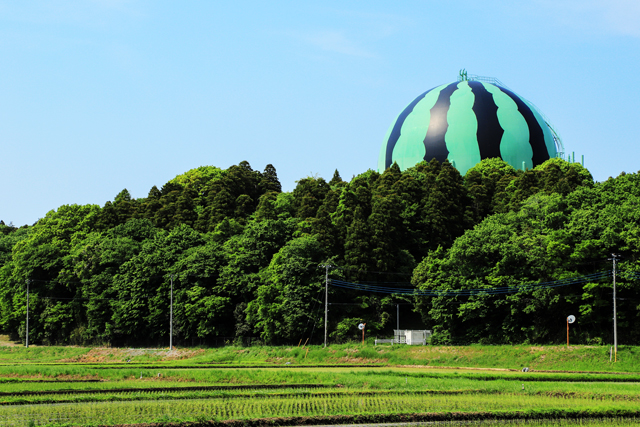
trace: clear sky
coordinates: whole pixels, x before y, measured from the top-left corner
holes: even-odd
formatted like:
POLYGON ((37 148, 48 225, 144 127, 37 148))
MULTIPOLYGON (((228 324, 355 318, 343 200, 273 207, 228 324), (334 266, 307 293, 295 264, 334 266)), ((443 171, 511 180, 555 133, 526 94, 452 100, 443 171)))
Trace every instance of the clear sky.
POLYGON ((640 0, 493 0, 478 2, 432 0, 410 1, 212 1, 110 0, 0 1, 0 219, 15 225, 31 224, 62 204, 103 204, 126 187, 136 199, 187 170, 206 164, 226 168, 246 159, 258 171, 270 163, 275 166, 285 191, 293 190, 296 180, 312 175, 330 179, 336 167, 344 179, 377 167, 377 155, 388 127, 405 106, 419 94, 435 86, 455 81, 462 67, 470 74, 494 77, 538 106, 561 134, 567 151, 585 156, 585 165, 598 181, 640 169, 640 0))

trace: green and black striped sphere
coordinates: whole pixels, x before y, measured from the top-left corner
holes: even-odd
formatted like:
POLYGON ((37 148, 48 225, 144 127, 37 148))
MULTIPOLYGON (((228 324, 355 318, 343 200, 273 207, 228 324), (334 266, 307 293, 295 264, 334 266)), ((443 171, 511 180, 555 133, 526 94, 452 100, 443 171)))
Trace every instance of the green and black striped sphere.
POLYGON ((516 169, 532 168, 555 156, 557 152, 552 132, 538 111, 528 102, 511 91, 500 86, 486 82, 464 81, 439 86, 420 95, 404 109, 387 132, 379 157, 378 168, 381 173, 395 162, 404 170, 424 160, 429 161, 434 158, 442 162, 447 158, 464 175, 469 169, 485 158, 501 158, 516 169))

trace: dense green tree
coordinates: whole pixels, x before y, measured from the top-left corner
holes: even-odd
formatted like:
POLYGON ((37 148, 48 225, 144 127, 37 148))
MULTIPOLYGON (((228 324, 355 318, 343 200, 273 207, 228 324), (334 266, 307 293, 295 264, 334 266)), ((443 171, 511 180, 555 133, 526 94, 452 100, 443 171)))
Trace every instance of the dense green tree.
POLYGON ((370 262, 363 263, 365 254, 358 252, 358 247, 363 249, 370 245, 361 239, 367 239, 368 227, 368 219, 371 214, 371 199, 372 189, 380 176, 377 172, 370 170, 357 176, 341 190, 337 207, 331 217, 336 233, 337 245, 344 247, 345 261, 348 265, 361 269, 370 262))
POLYGON ((19 242, 27 238, 31 228, 18 228, 2 225, 0 225, 0 266, 4 265, 11 262, 13 247, 19 242), (2 229, 4 227, 10 231, 5 233, 2 229))
MULTIPOLYGON (((426 289, 475 289, 532 284, 585 275, 611 268, 606 260, 611 252, 621 252, 626 258, 620 265, 628 272, 636 271, 639 254, 638 237, 640 233, 638 207, 640 203, 640 179, 634 174, 619 177, 593 186, 588 175, 576 183, 576 189, 564 197, 560 188, 553 188, 531 196, 523 202, 518 210, 491 216, 456 240, 453 246, 447 251, 441 249, 430 254, 414 272, 414 282, 426 289)), ((611 309, 610 305, 611 279, 555 288, 533 287, 529 290, 505 295, 481 295, 470 297, 444 296, 420 299, 419 304, 425 320, 431 323, 441 336, 464 341, 515 342, 557 342, 565 339, 557 326, 559 313, 574 313, 579 315, 579 341, 596 343, 611 340, 611 309)), ((640 290, 634 276, 622 274, 618 281, 621 298, 618 312, 620 336, 629 341, 638 339, 639 309, 632 301, 638 300, 640 290)), ((552 167, 550 173, 557 173, 558 168, 552 167)), ((537 177, 545 177, 546 170, 537 177)))
POLYGON ((426 231, 430 248, 434 249, 439 246, 448 247, 472 224, 471 201, 464 187, 462 178, 459 172, 446 160, 442 165, 441 169, 431 190, 428 195, 423 211, 423 215, 427 224, 426 231))
POLYGON ((318 210, 315 218, 309 220, 309 234, 315 235, 318 241, 327 253, 333 254, 341 257, 344 255, 338 232, 331 218, 332 214, 336 211, 342 189, 340 186, 333 186, 327 193, 321 205, 318 210))
MULTIPOLYGON (((0 329, 16 338, 25 336, 26 283, 30 289, 30 341, 41 343, 167 345, 169 325, 169 286, 174 277, 174 342, 182 344, 208 344, 223 336, 245 343, 252 337, 282 343, 313 335, 321 320, 318 314, 323 276, 320 262, 333 265, 332 275, 348 281, 397 282, 413 270, 414 285, 448 292, 415 300, 425 325, 436 330, 435 342, 557 342, 564 339, 557 317, 570 312, 579 315, 575 342, 603 343, 611 339, 611 280, 592 281, 563 287, 532 287, 501 295, 482 293, 466 296, 452 294, 451 290, 511 287, 574 277, 610 269, 608 258, 613 251, 623 255, 618 276, 620 342, 632 342, 640 337, 640 283, 640 177, 629 173, 597 184, 581 165, 554 158, 528 171, 517 171, 499 159, 485 159, 461 177, 453 165, 432 160, 401 171, 395 163, 382 174, 370 170, 345 182, 336 170, 330 182, 316 176, 299 180, 293 192, 282 192, 274 166, 266 165, 264 172, 254 171, 246 161, 224 170, 213 167, 195 168, 150 191, 146 198, 134 199, 126 189, 103 206, 61 206, 30 227, 19 228, 0 222, 0 329)), ((330 336, 336 341, 357 338, 357 323, 366 321, 368 332, 390 335, 394 304, 404 299, 397 296, 337 288, 329 289, 330 301, 349 303, 329 315, 330 336)))
POLYGON ((226 171, 214 166, 200 166, 202 167, 195 168, 175 177, 175 178, 170 181, 183 187, 190 187, 195 193, 197 198, 205 195, 207 186, 211 185, 211 183, 223 177, 226 171))
POLYGON ((253 171, 249 163, 245 161, 226 170, 222 177, 210 183, 205 189, 206 197, 202 197, 202 203, 199 209, 199 215, 196 225, 196 229, 203 232, 213 231, 220 222, 227 218, 232 218, 241 223, 245 223, 250 216, 254 214, 262 195, 269 192, 279 193, 281 189, 275 169, 272 165, 267 165, 264 175, 257 171, 253 171))
POLYGON ((234 215, 233 216, 242 222, 245 222, 248 217, 253 213, 254 209, 254 201, 250 196, 246 194, 242 194, 236 198, 234 203, 235 207, 234 215))
POLYGON ((26 302, 26 281, 30 280, 30 309, 32 316, 30 337, 35 342, 64 343, 71 334, 74 323, 68 317, 74 318, 80 315, 78 303, 69 299, 77 297, 81 291, 72 274, 73 267, 70 252, 74 243, 85 238, 95 226, 100 207, 93 205, 63 205, 56 211, 51 211, 34 225, 26 238, 17 242, 12 249, 12 267, 11 278, 5 291, 3 305, 6 310, 3 314, 3 322, 15 334, 19 333, 24 338, 24 329, 26 302), (58 315, 61 322, 58 326, 53 320, 58 315))
MULTIPOLYGON (((428 256, 414 272, 413 282, 422 288, 449 291, 460 289, 478 289, 522 285, 562 278, 575 273, 558 268, 562 259, 549 259, 546 252, 553 247, 554 238, 566 223, 566 207, 559 195, 547 196, 538 195, 528 200, 520 211, 491 216, 456 240, 455 244, 448 250, 439 249, 428 256)), ((561 297, 565 290, 559 288, 522 292, 510 295, 489 295, 467 296, 446 295, 434 297, 418 298, 419 308, 423 314, 425 322, 430 322, 436 331, 464 342, 544 342, 556 338, 549 335, 556 312, 563 312, 565 300, 561 297)))
POLYGON ((133 217, 138 215, 138 210, 139 204, 137 200, 133 199, 127 189, 124 189, 116 196, 113 203, 111 201, 107 201, 101 210, 96 221, 96 228, 102 230, 107 230, 118 225, 123 224, 133 217))
POLYGON ((421 260, 433 245, 430 239, 431 225, 430 218, 426 215, 428 200, 443 166, 434 158, 431 162, 422 162, 404 172, 401 177, 394 185, 394 192, 400 196, 403 203, 403 209, 400 215, 403 221, 404 236, 406 240, 403 245, 416 260, 421 260))
POLYGON ((229 336, 233 334, 233 324, 227 320, 233 316, 233 308, 230 297, 218 283, 218 279, 224 262, 224 255, 221 243, 212 240, 203 245, 187 249, 171 269, 175 272, 174 291, 174 330, 177 338, 192 344, 206 342, 206 339, 218 336, 229 336))
POLYGON ((260 197, 257 209, 254 217, 258 220, 275 220, 278 218, 278 214, 275 205, 277 199, 278 193, 274 192, 267 192, 260 197))
POLYGON ((495 201, 506 196, 505 189, 513 180, 517 178, 517 173, 514 168, 499 158, 493 158, 489 159, 484 159, 475 166, 468 170, 464 178, 464 182, 471 200, 474 218, 474 222, 478 222, 490 215, 504 210, 502 205, 496 210, 495 201))
POLYGON ((346 184, 342 179, 337 169, 336 169, 332 178, 329 182, 329 186, 332 188, 339 187, 346 185, 346 184))
POLYGON ((164 231, 156 233, 152 239, 145 240, 139 253, 121 266, 119 274, 114 278, 113 287, 116 296, 112 302, 113 315, 112 322, 107 325, 106 330, 114 342, 137 342, 144 343, 157 342, 168 336, 170 293, 170 276, 173 266, 181 257, 188 250, 204 244, 202 236, 186 225, 181 225, 168 232, 164 231))
POLYGON ((300 339, 308 338, 322 322, 320 292, 323 288, 323 271, 317 267, 324 255, 322 248, 316 239, 310 235, 291 240, 275 254, 268 267, 262 272, 263 285, 258 288, 256 298, 248 303, 247 311, 249 322, 255 325, 256 330, 265 341, 271 343, 290 342, 300 339))
POLYGON ((82 294, 85 314, 77 329, 74 340, 82 339, 84 343, 108 343, 111 338, 108 330, 113 314, 114 300, 117 300, 117 294, 113 287, 114 278, 119 272, 121 266, 130 260, 140 252, 143 242, 154 237, 158 231, 149 220, 133 219, 126 223, 113 228, 103 233, 91 233, 84 239, 75 244, 71 252, 74 262, 74 276, 82 282, 82 294))
POLYGON ((281 185, 279 181, 275 167, 271 164, 268 164, 262 174, 261 187, 262 192, 271 192, 280 193, 282 190, 281 185))
POLYGON ((581 187, 593 187, 594 182, 590 172, 578 163, 572 162, 567 162, 558 158, 553 158, 536 167, 534 170, 538 172, 540 176, 538 180, 541 188, 546 194, 557 193, 565 196, 581 187))
POLYGON ((194 198, 197 197, 197 193, 189 187, 186 187, 179 196, 176 201, 175 213, 169 225, 170 228, 183 224, 193 228, 197 220, 198 216, 195 210, 196 208, 194 198))
POLYGON ((330 188, 326 181, 322 178, 308 177, 298 181, 296 187, 293 192, 295 213, 295 216, 302 219, 312 218, 316 217, 317 212, 330 188))
POLYGON ((351 269, 351 277, 357 280, 362 280, 366 278, 369 271, 375 271, 376 269, 374 258, 370 256, 372 249, 370 237, 371 233, 369 226, 362 207, 358 206, 355 211, 354 218, 347 230, 347 234, 345 242, 345 256, 344 260, 347 267, 351 269))
POLYGON ((148 219, 153 220, 156 213, 162 206, 161 199, 162 195, 161 191, 154 185, 150 190, 146 199, 144 199, 141 202, 138 213, 139 217, 148 219))
POLYGON ((413 258, 404 247, 408 237, 403 222, 402 214, 405 210, 406 201, 395 192, 399 189, 396 185, 402 176, 398 166, 395 162, 391 167, 386 170, 377 181, 372 193, 372 210, 367 222, 370 231, 371 251, 368 255, 371 257, 377 271, 390 272, 411 272, 414 266, 413 258))
POLYGON ((153 221, 156 227, 166 229, 164 230, 169 230, 176 225, 176 221, 173 220, 176 215, 178 206, 177 205, 180 198, 183 192, 183 187, 177 183, 167 182, 160 191, 161 195, 159 200, 161 207, 154 212, 153 221))
POLYGON ((249 221, 241 234, 234 235, 224 243, 225 264, 222 268, 218 282, 224 290, 225 294, 230 296, 237 325, 241 328, 235 331, 235 335, 241 339, 247 331, 247 323, 246 316, 244 322, 240 321, 241 315, 237 306, 246 307, 255 297, 257 291, 264 283, 260 272, 269 265, 273 256, 292 238, 296 225, 296 220, 292 218, 272 220, 268 219, 249 221))
POLYGON ((115 208, 119 223, 125 223, 136 214, 138 204, 136 199, 132 198, 128 190, 125 188, 115 197, 114 202, 114 208, 115 208))

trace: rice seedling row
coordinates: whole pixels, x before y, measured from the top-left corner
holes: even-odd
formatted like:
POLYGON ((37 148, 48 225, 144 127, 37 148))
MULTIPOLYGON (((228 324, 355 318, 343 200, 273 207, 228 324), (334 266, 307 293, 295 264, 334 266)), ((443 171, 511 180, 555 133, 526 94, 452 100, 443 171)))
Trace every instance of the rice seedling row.
MULTIPOLYGON (((284 392, 265 389, 259 390, 252 393, 231 393, 227 390, 218 388, 198 387, 184 387, 182 388, 126 389, 99 390, 99 392, 87 391, 62 391, 55 393, 22 393, 6 394, 0 397, 0 405, 13 405, 43 403, 64 403, 83 402, 149 400, 220 398, 225 399, 249 399, 259 397, 276 399, 290 397, 306 398, 314 396, 319 397, 372 396, 394 395, 398 396, 474 394, 494 395, 499 394, 524 394, 503 392, 492 390, 430 390, 408 391, 380 391, 344 390, 320 391, 309 389, 292 388, 284 392)), ((640 395, 621 395, 597 393, 583 393, 551 391, 541 391, 528 394, 564 399, 583 399, 617 401, 640 401, 640 395)))
POLYGON ((0 378, 0 384, 9 383, 95 383, 103 381, 99 379, 75 380, 53 379, 49 380, 39 379, 10 378, 9 378, 0 378))
MULTIPOLYGON (((640 375, 636 374, 595 374, 573 373, 538 373, 534 372, 525 374, 521 373, 503 372, 442 372, 424 371, 413 369, 409 371, 405 370, 396 370, 390 369, 382 372, 383 374, 391 376, 409 377, 420 378, 463 378, 482 381, 493 381, 506 379, 517 381, 526 381, 555 382, 559 381, 568 382, 640 382, 640 375)), ((381 372, 372 371, 359 373, 362 375, 379 375, 381 372)))
MULTIPOLYGON (((164 389, 145 391, 134 390, 126 392, 92 394, 80 394, 73 392, 53 396, 45 395, 23 395, 5 396, 0 401, 0 405, 43 404, 88 402, 111 401, 150 400, 219 398, 224 399, 252 399, 258 397, 275 398, 320 396, 324 397, 359 396, 373 396, 393 393, 398 394, 415 395, 419 394, 432 395, 483 393, 482 391, 472 390, 454 390, 446 391, 436 390, 397 392, 381 391, 335 391, 331 392, 301 391, 292 390, 285 393, 279 393, 258 392, 247 394, 232 394, 225 391, 215 390, 191 391, 168 391, 164 389)), ((496 392, 485 392, 485 394, 499 394, 496 392)))
MULTIPOLYGON (((133 390, 126 392, 104 393, 98 394, 94 393, 80 394, 72 392, 53 396, 34 395, 18 396, 8 396, 0 399, 0 405, 19 405, 41 403, 61 403, 116 401, 164 400, 177 399, 250 399, 258 397, 274 398, 293 397, 301 397, 312 394, 309 392, 297 392, 261 394, 257 393, 247 394, 233 394, 212 390, 193 391, 193 390, 170 391, 163 389, 145 391, 133 390)), ((535 392, 530 395, 543 396, 561 399, 585 399, 605 401, 617 401, 640 402, 640 396, 626 395, 612 395, 597 393, 535 392)), ((400 392, 400 394, 421 395, 486 394, 484 395, 513 394, 496 391, 477 390, 425 390, 400 392)), ((347 391, 343 392, 315 393, 313 395, 328 397, 338 397, 350 395, 367 396, 377 396, 393 392, 383 391, 347 391)))
MULTIPOLYGON (((396 369, 374 370, 338 370, 310 369, 295 371, 287 370, 188 370, 184 371, 158 368, 144 371, 130 369, 99 371, 82 369, 72 366, 67 368, 41 369, 33 367, 16 367, 11 375, 39 375, 38 379, 3 378, 0 371, 0 391, 14 390, 13 383, 20 389, 36 389, 38 383, 51 384, 53 389, 60 388, 64 384, 89 388, 102 388, 100 384, 107 381, 114 381, 131 383, 138 382, 134 387, 139 387, 143 381, 145 386, 152 387, 161 382, 192 382, 214 384, 244 385, 249 384, 278 384, 284 387, 293 384, 342 384, 348 387, 361 386, 384 388, 403 388, 407 378, 415 385, 417 383, 430 384, 434 382, 446 383, 463 381, 480 383, 477 387, 495 387, 485 384, 489 382, 504 383, 505 381, 527 383, 588 383, 631 384, 640 382, 640 376, 636 375, 614 376, 610 375, 533 374, 515 375, 511 373, 459 373, 396 369), (91 377, 80 381, 65 381, 70 376, 91 377)), ((132 387, 128 384, 124 387, 132 387)))
MULTIPOLYGON (((343 369, 364 368, 371 369, 388 367, 388 365, 372 363, 368 364, 265 364, 233 364, 235 365, 212 363, 198 363, 186 365, 173 364, 165 362, 152 364, 144 363, 119 363, 97 364, 85 364, 81 363, 75 364, 75 366, 92 369, 104 370, 130 368, 141 369, 156 369, 160 368, 186 370, 195 369, 310 369, 326 368, 337 369, 343 369)), ((25 362, 23 366, 58 367, 68 367, 69 363, 41 363, 25 362)), ((12 368, 16 366, 16 362, 11 364, 0 364, 0 368, 7 367, 12 368)))
MULTIPOLYGON (((611 418, 601 418, 608 414, 603 412, 596 414, 572 413, 566 414, 568 418, 553 419, 554 413, 547 414, 539 411, 536 415, 542 419, 517 418, 519 414, 502 413, 496 419, 489 413, 447 414, 420 413, 416 414, 382 414, 371 416, 362 415, 346 416, 287 417, 256 419, 258 420, 232 420, 220 422, 208 420, 204 417, 199 417, 194 421, 172 421, 167 417, 162 417, 156 420, 157 425, 169 427, 195 427, 199 426, 216 427, 256 427, 295 426, 346 427, 357 425, 368 427, 380 426, 389 427, 455 426, 507 427, 512 426, 558 427, 588 426, 593 427, 627 427, 633 425, 640 425, 640 418, 633 416, 626 416, 622 413, 613 413, 611 418), (478 418, 474 420, 469 417, 478 418)), ((44 425, 31 419, 24 418, 2 425, 44 425)), ((45 424, 67 426, 66 419, 51 419, 45 424)), ((126 425, 130 427, 149 427, 150 423, 135 423, 126 425)))
POLYGON ((314 395, 287 397, 254 396, 249 399, 197 399, 131 402, 108 402, 42 405, 0 406, 0 423, 7 423, 17 418, 26 418, 44 422, 58 420, 78 424, 95 424, 98 419, 101 424, 110 424, 144 422, 168 417, 173 421, 203 418, 219 420, 350 414, 366 414, 431 412, 435 413, 470 412, 496 413, 505 412, 522 412, 523 408, 535 408, 539 410, 556 411, 560 414, 569 411, 625 411, 625 414, 640 415, 637 402, 623 401, 604 401, 582 398, 561 398, 537 395, 518 394, 451 394, 441 395, 388 393, 381 395, 350 395, 332 396, 314 395))
MULTIPOLYGON (((329 388, 335 387, 347 389, 404 391, 419 390, 477 390, 487 392, 520 392, 524 386, 527 393, 583 393, 592 394, 596 392, 606 395, 624 395, 631 396, 639 394, 637 384, 625 382, 621 383, 607 382, 603 383, 559 382, 522 382, 505 379, 493 381, 482 381, 456 377, 430 378, 390 375, 384 372, 377 375, 363 375, 359 373, 347 373, 339 374, 325 372, 314 375, 312 379, 319 381, 314 384, 329 388)), ((166 377, 161 378, 107 380, 95 383, 14 383, 0 384, 0 392, 5 394, 30 393, 37 391, 53 391, 65 393, 81 390, 89 393, 93 391, 108 390, 106 393, 116 390, 157 389, 182 389, 187 386, 212 387, 238 386, 250 391, 259 379, 268 383, 269 377, 260 377, 248 378, 240 374, 237 376, 221 377, 214 375, 199 379, 166 377)), ((280 390, 300 386, 300 383, 276 384, 280 390)), ((276 389, 276 385, 272 382, 268 384, 270 389, 276 389)))
MULTIPOLYGON (((264 385, 255 384, 251 385, 235 385, 213 386, 197 386, 140 388, 114 388, 99 390, 75 390, 73 394, 93 393, 91 394, 104 393, 139 392, 157 392, 160 390, 165 392, 186 391, 234 390, 244 390, 249 389, 253 390, 266 389, 311 389, 328 388, 333 386, 320 384, 270 385, 264 385)), ((69 390, 43 390, 41 391, 28 391, 0 392, 0 399, 6 396, 48 395, 53 395, 68 394, 69 390)))

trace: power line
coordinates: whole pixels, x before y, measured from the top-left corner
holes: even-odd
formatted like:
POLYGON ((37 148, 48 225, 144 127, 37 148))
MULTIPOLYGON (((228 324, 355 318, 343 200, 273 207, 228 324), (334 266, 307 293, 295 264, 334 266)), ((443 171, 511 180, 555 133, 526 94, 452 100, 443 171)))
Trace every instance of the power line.
MULTIPOLYGON (((363 273, 386 275, 413 276, 413 273, 392 272, 384 271, 380 271, 366 270, 355 267, 339 266, 334 266, 330 267, 334 270, 353 271, 363 273)), ((566 269, 570 269, 588 265, 593 265, 599 263, 607 263, 609 259, 596 258, 592 258, 579 263, 575 263, 565 266, 566 269)), ((482 273, 467 275, 464 276, 467 278, 472 278, 481 279, 491 272, 487 269, 486 273, 482 273)), ((514 274, 518 274, 520 270, 501 270, 501 274, 505 275, 514 274)), ((388 284, 409 285, 411 284, 408 282, 383 282, 388 284)), ((381 282, 369 281, 358 281, 363 284, 366 283, 375 284, 381 282)), ((640 280, 640 272, 639 272, 636 278, 640 280)))
MULTIPOLYGON (((458 296, 487 294, 492 295, 559 287, 599 280, 612 276, 612 271, 608 270, 583 276, 553 281, 506 287, 450 290, 422 290, 415 287, 394 287, 398 286, 412 286, 411 282, 384 282, 362 281, 357 283, 344 281, 339 279, 330 279, 329 283, 333 286, 348 289, 379 293, 408 295, 413 296, 458 296)), ((42 296, 37 294, 33 296, 38 299, 76 301, 116 301, 124 299, 117 297, 106 298, 90 297, 68 297, 42 296)), ((640 272, 631 271, 619 272, 627 280, 640 280, 640 272)), ((30 279, 30 282, 51 282, 63 284, 67 282, 51 281, 35 279, 30 279)), ((402 273, 388 273, 392 274, 404 274, 402 273)), ((328 305, 336 305, 335 302, 328 305)))
POLYGON ((408 276, 412 276, 413 273, 390 272, 375 271, 367 270, 366 270, 354 267, 343 267, 333 266, 332 268, 335 270, 342 270, 355 271, 361 273, 377 274, 386 275, 395 275, 408 276))
POLYGON ((348 282, 337 279, 331 279, 331 285, 342 288, 379 293, 394 294, 408 294, 416 296, 463 296, 504 294, 560 287, 576 284, 602 280, 611 276, 613 271, 608 270, 588 275, 546 282, 535 283, 523 285, 491 288, 464 289, 452 290, 444 290, 408 288, 398 288, 362 283, 356 283, 348 282))

